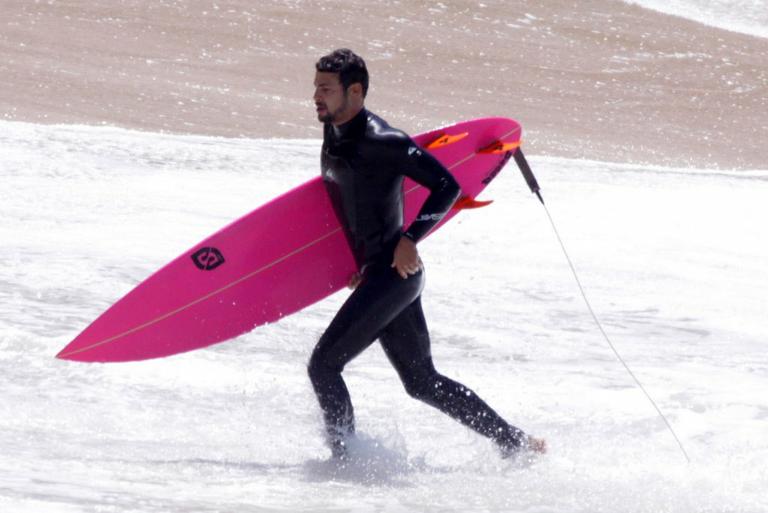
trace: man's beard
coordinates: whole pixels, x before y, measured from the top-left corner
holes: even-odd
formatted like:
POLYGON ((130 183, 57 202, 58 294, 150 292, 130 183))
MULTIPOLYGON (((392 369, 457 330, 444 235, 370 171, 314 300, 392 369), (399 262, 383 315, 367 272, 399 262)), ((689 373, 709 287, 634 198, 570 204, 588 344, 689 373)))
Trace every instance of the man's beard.
POLYGON ((347 109, 348 105, 348 94, 345 93, 342 104, 333 112, 327 111, 322 115, 318 114, 318 120, 323 123, 332 123, 347 109))

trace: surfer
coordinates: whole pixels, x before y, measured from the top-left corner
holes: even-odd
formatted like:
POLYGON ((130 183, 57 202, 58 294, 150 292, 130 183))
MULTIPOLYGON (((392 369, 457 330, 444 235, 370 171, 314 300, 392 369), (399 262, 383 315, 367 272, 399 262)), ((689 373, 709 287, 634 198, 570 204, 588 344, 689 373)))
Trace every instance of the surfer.
POLYGON ((340 49, 319 59, 316 65, 314 101, 318 118, 324 125, 321 165, 322 178, 356 259, 360 271, 350 279, 350 287, 354 289, 316 345, 308 366, 309 375, 323 413, 328 443, 334 457, 344 459, 347 454, 347 442, 355 430, 353 407, 342 374, 344 367, 378 338, 388 358, 398 373, 408 394, 436 408, 496 443, 506 457, 525 450, 542 453, 546 450, 545 441, 528 435, 508 423, 469 388, 438 373, 432 362, 429 336, 420 300, 424 284, 424 269, 416 244, 444 217, 460 194, 459 186, 449 172, 429 153, 420 149, 409 137, 366 109, 363 103, 370 83, 364 59, 347 49, 340 49), (428 189, 430 193, 413 223, 404 230, 402 185, 405 175, 428 189))

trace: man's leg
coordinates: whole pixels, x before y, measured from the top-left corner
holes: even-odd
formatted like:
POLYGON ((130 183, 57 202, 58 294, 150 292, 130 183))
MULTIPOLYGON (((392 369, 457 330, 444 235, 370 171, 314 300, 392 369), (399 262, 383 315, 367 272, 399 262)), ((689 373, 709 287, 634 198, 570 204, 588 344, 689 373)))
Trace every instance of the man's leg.
POLYGON ((429 336, 419 297, 392 321, 380 334, 381 343, 388 357, 398 373, 409 395, 422 401, 436 408, 477 432, 495 441, 505 453, 510 453, 529 443, 528 437, 519 429, 509 424, 469 388, 438 373, 435 369, 432 361, 429 336))
POLYGON ((315 347, 308 366, 309 376, 323 412, 328 441, 335 456, 342 456, 344 452, 344 438, 354 432, 354 413, 349 393, 341 374, 346 364, 358 355, 374 341, 383 327, 388 324, 419 295, 423 287, 423 277, 421 273, 404 280, 388 267, 381 266, 367 271, 360 284, 343 305, 315 347))

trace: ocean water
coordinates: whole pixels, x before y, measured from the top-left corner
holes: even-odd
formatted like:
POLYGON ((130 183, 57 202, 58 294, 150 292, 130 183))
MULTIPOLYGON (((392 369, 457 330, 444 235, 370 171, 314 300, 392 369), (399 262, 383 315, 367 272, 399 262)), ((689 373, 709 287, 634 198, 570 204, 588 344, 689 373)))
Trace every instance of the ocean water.
POLYGON ((514 168, 509 166, 482 196, 496 201, 487 208, 463 214, 420 246, 429 274, 424 300, 437 369, 468 384, 514 424, 549 441, 550 453, 528 466, 500 460, 492 445, 442 415, 407 397, 381 350, 375 344, 346 369, 361 433, 350 465, 333 465, 322 442, 320 417, 304 367, 313 346, 345 296, 344 291, 284 320, 210 348, 159 360, 111 365, 86 364, 55 360, 54 355, 104 309, 163 264, 212 231, 317 173, 319 140, 239 139, 168 135, 103 127, 51 126, 0 121, 0 242, 3 252, 0 285, 0 510, 18 512, 319 511, 382 512, 418 511, 539 512, 764 512, 767 508, 768 361, 765 337, 768 242, 763 224, 768 215, 768 170, 716 172, 530 156, 545 199, 597 314, 614 344, 671 422, 692 460, 688 464, 661 420, 610 351, 586 309, 543 210, 514 168))
POLYGON ((628 3, 634 4, 668 14, 692 20, 707 25, 727 30, 756 36, 764 38, 768 38, 768 1, 764 0, 624 0, 628 3))

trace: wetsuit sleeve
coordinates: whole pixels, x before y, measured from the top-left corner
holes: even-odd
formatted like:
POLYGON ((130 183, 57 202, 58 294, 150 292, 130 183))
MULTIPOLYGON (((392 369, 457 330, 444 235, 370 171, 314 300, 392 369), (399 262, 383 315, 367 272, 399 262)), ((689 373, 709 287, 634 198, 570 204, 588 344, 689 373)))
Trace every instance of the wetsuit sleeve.
POLYGON ((420 149, 411 140, 404 150, 405 156, 405 165, 402 173, 431 191, 413 223, 405 230, 404 235, 417 243, 422 238, 443 219, 458 198, 461 192, 460 187, 448 170, 435 158, 427 152, 420 149))

